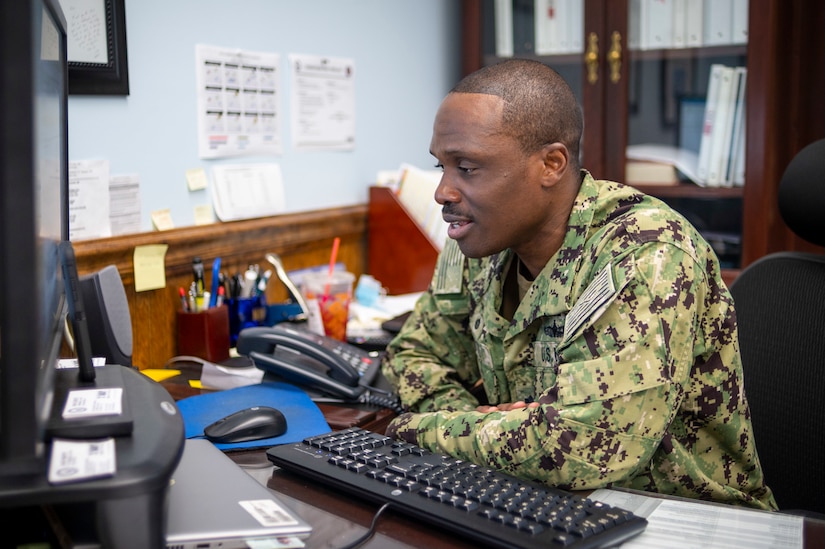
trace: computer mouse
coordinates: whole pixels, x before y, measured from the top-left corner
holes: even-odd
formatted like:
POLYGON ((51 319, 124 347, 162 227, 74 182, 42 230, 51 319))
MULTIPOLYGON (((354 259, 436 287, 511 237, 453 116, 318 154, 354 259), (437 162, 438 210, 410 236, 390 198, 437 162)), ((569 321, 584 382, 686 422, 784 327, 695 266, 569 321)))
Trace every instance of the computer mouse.
POLYGON ((287 429, 287 423, 282 411, 266 406, 255 406, 240 410, 218 420, 204 428, 204 436, 213 443, 234 443, 251 441, 279 436, 285 433, 287 429))

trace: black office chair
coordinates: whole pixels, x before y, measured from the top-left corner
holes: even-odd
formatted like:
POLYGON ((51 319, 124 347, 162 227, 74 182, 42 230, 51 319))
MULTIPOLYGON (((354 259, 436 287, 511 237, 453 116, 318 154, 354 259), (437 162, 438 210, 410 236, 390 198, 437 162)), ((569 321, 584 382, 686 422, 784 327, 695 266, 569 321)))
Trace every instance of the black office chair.
MULTIPOLYGON (((745 268, 731 286, 737 315, 746 391, 750 406, 755 439, 767 483, 774 492, 780 510, 825 513, 825 255, 797 252, 780 252, 763 257, 745 268)), ((778 201, 781 214, 787 225, 801 238, 818 245, 825 245, 825 138, 803 148, 787 167, 780 183, 778 201)))

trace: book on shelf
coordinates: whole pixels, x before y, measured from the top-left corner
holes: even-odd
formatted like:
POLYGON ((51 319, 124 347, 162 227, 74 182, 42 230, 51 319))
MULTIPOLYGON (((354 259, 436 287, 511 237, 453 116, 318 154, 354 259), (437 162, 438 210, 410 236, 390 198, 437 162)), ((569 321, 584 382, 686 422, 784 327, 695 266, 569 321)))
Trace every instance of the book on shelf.
POLYGON ((514 52, 513 43, 513 15, 512 0, 495 0, 494 8, 496 56, 502 57, 512 57, 514 52))
POLYGON ((745 183, 742 174, 737 175, 737 166, 744 166, 745 134, 746 94, 747 71, 745 67, 731 67, 720 64, 715 64, 711 66, 708 84, 698 162, 697 173, 703 184, 710 187, 728 186, 745 183))
POLYGON ((628 145, 626 152, 626 183, 632 185, 636 184, 655 185, 672 185, 687 181, 702 185, 697 176, 698 155, 693 151, 686 149, 672 146, 655 144, 628 145))
POLYGON ((707 185, 717 187, 725 185, 726 168, 730 153, 731 136, 736 98, 736 72, 734 67, 723 66, 720 78, 711 137, 707 185))
POLYGON ((723 64, 713 64, 710 69, 706 97, 704 116, 702 128, 702 133, 698 158, 697 172, 697 176, 703 186, 707 183, 708 179, 712 146, 713 129, 716 118, 716 113, 720 84, 725 67, 723 64))
POLYGON ((744 168, 746 136, 745 128, 746 114, 746 95, 747 73, 746 67, 736 67, 736 74, 737 88, 730 147, 730 154, 725 181, 728 186, 742 186, 744 182, 744 168))
POLYGON ((625 166, 625 183, 632 186, 639 185, 650 185, 663 186, 678 185, 682 180, 676 167, 671 164, 660 162, 636 160, 627 160, 625 166))

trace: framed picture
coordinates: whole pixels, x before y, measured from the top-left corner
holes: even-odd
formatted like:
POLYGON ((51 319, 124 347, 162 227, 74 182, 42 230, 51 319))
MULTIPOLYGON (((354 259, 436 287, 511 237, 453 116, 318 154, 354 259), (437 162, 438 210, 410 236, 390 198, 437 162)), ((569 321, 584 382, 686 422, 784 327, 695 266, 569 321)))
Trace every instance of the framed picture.
POLYGON ((124 0, 60 0, 67 24, 68 35, 67 42, 69 85, 69 94, 96 95, 129 95, 129 90, 124 0))

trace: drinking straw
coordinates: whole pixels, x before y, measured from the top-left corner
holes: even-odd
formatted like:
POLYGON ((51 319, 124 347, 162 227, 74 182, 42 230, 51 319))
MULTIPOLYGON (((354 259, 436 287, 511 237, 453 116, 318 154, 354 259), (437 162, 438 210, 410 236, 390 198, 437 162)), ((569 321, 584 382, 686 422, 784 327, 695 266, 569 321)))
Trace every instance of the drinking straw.
POLYGON ((329 265, 328 276, 324 292, 324 302, 329 298, 329 296, 331 281, 334 269, 338 251, 340 243, 340 237, 335 237, 332 248, 329 265))

